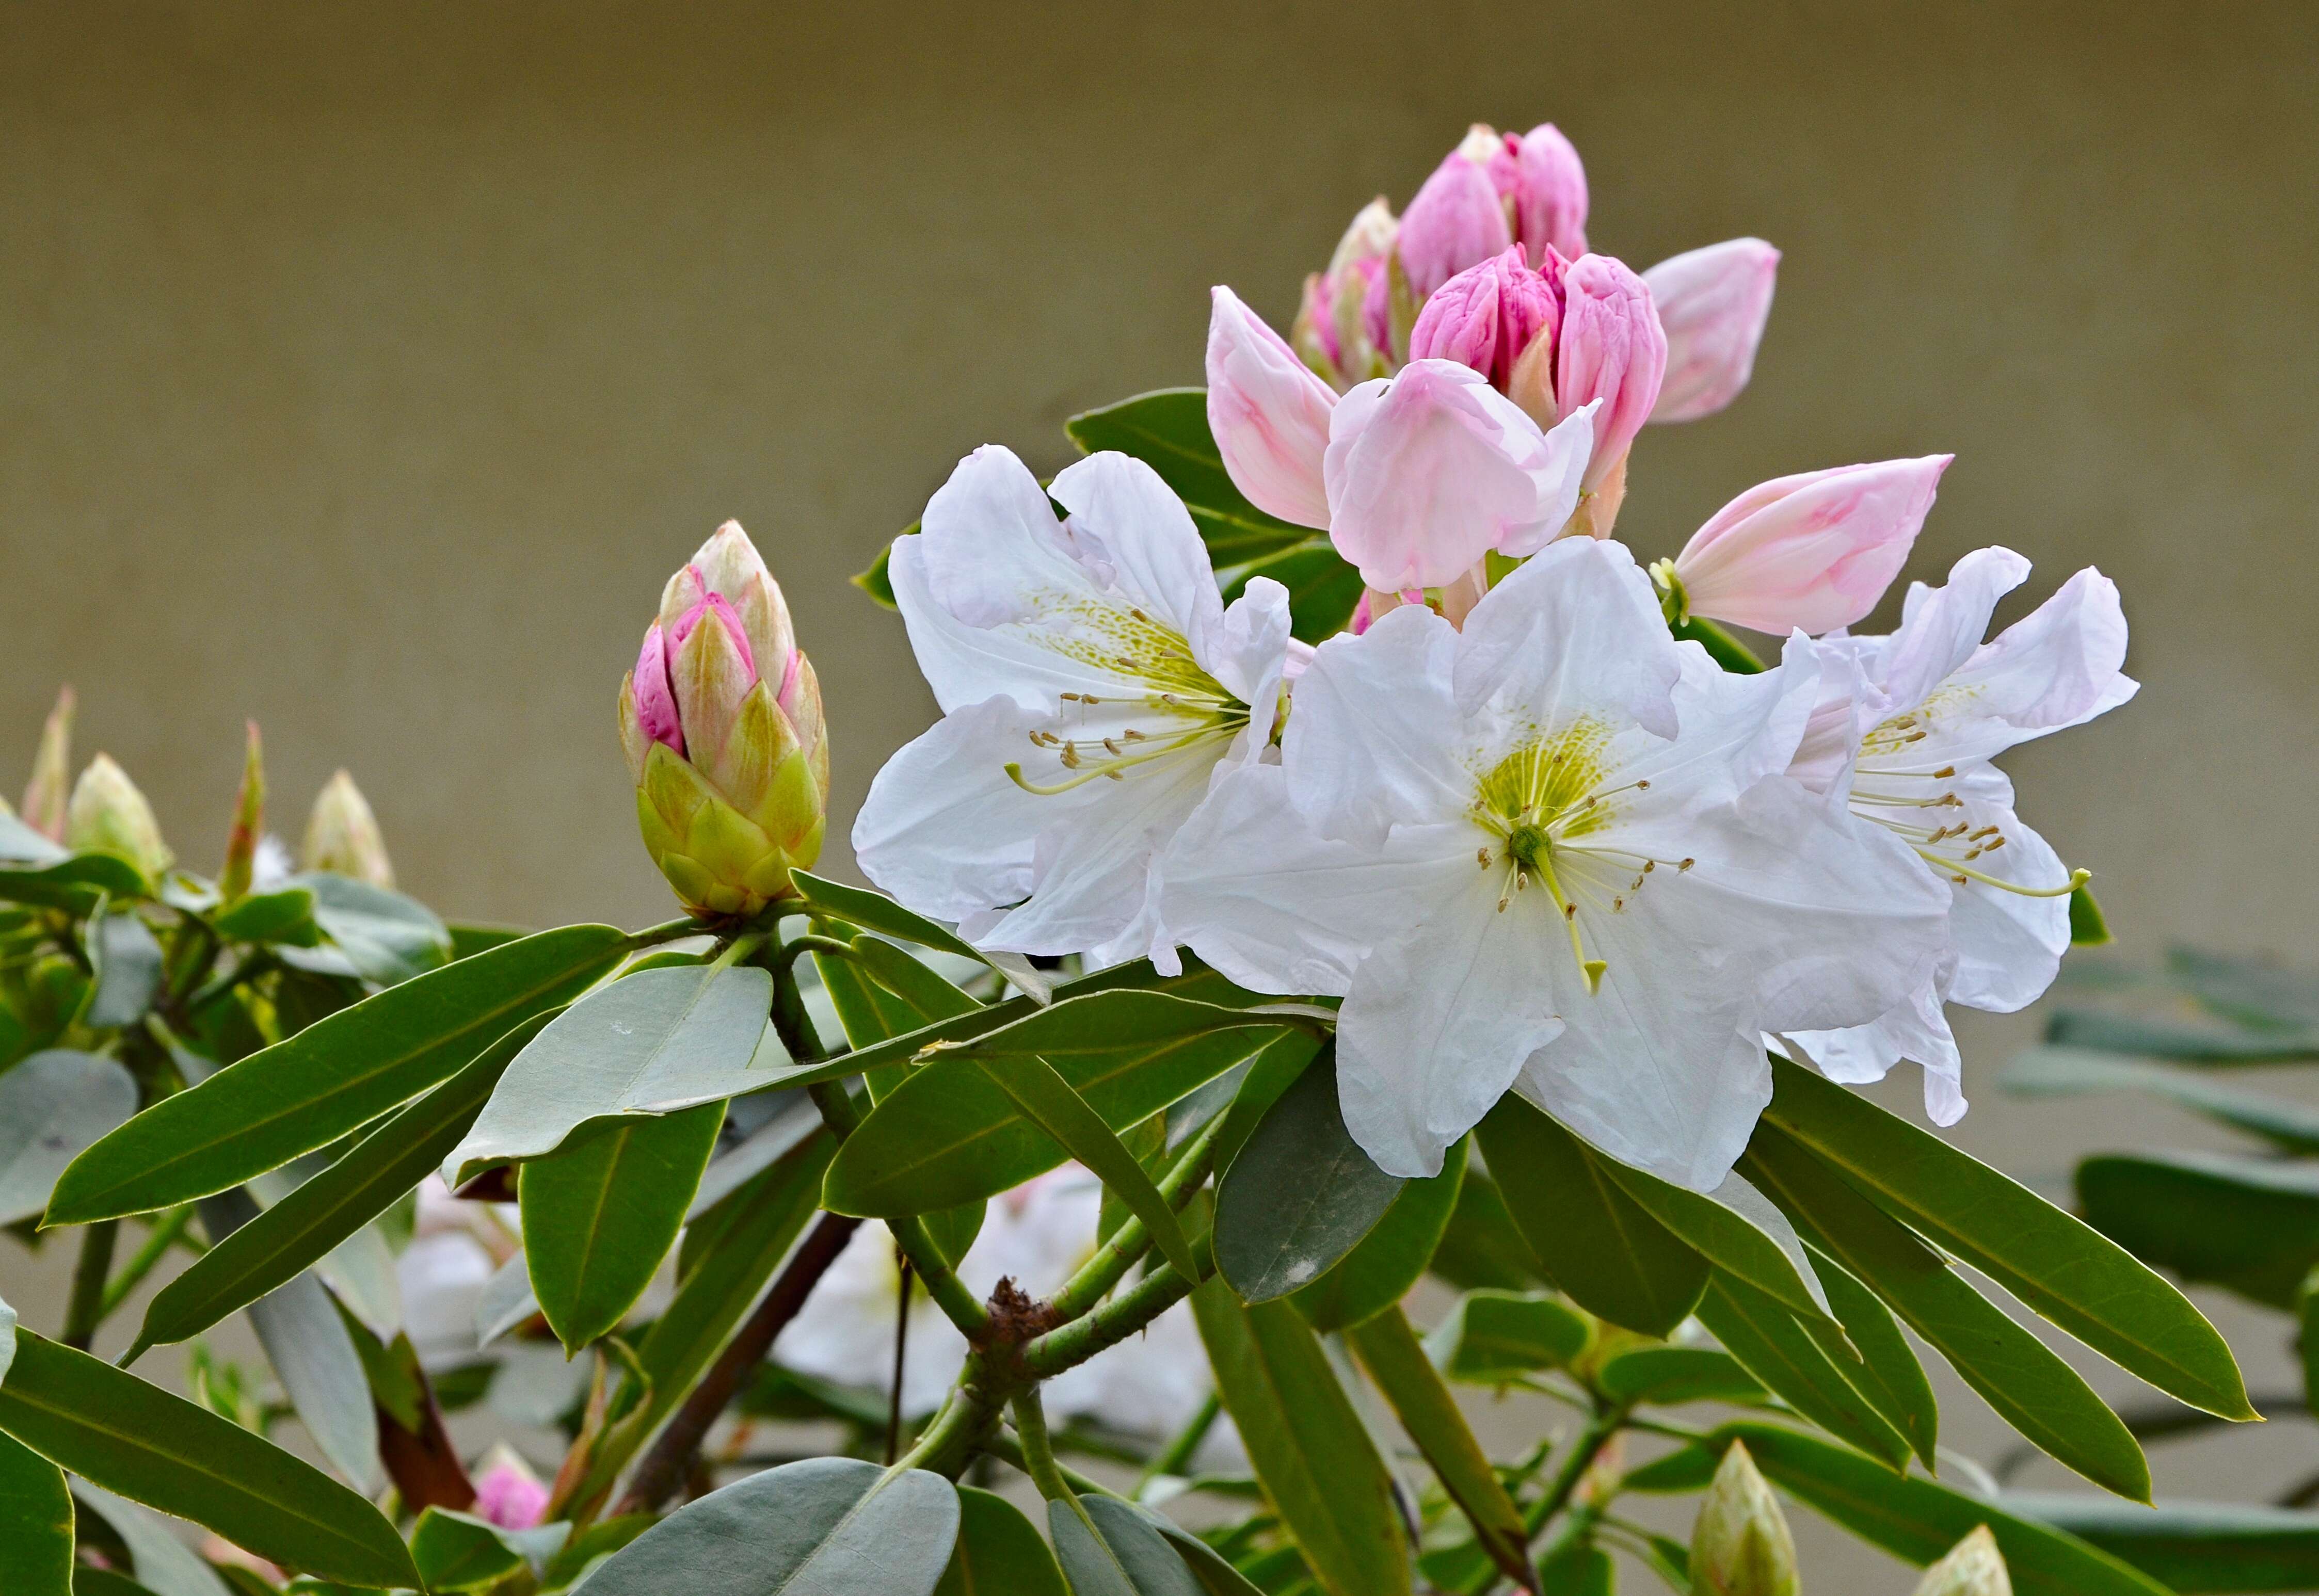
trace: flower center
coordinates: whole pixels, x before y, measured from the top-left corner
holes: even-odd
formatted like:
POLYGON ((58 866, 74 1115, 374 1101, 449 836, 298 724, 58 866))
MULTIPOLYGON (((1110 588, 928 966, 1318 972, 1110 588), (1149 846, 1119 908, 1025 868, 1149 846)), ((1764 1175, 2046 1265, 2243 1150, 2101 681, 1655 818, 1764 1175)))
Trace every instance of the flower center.
POLYGON ((1661 860, 1613 845, 1609 832, 1621 795, 1648 790, 1648 779, 1618 783, 1609 757, 1610 726, 1584 718, 1554 732, 1528 739, 1478 779, 1470 816, 1497 844, 1476 849, 1480 868, 1503 870, 1504 880, 1497 907, 1502 914, 1535 879, 1563 917, 1572 954, 1591 992, 1598 990, 1608 962, 1587 952, 1579 917, 1582 906, 1594 912, 1620 913, 1663 862, 1680 872, 1691 869, 1693 860, 1661 860))

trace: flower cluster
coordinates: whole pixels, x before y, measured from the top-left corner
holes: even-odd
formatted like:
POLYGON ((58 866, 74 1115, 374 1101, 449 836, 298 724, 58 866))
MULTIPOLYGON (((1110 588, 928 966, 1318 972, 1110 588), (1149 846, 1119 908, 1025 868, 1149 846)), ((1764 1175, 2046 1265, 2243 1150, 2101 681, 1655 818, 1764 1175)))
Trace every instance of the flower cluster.
POLYGON ((1778 255, 1755 239, 1712 247, 1640 274, 1586 248, 1584 168, 1550 125, 1516 138, 1475 129, 1395 222, 1381 202, 1362 212, 1285 339, 1219 287, 1206 349, 1210 430, 1231 481, 1263 513, 1325 532, 1368 591, 1347 631, 1310 650, 1291 639, 1288 593, 1260 576, 1225 606, 1192 516, 1149 464, 1097 453, 1044 487, 1004 448, 969 455, 891 555, 893 591, 944 717, 880 773, 853 834, 862 869, 898 899, 994 951, 1172 963, 1181 945, 1251 990, 1339 1000, 1338 1073, 1345 1125, 1383 1170, 1421 1177, 1511 1088, 1619 1159, 1701 1191, 1723 1180, 1770 1095, 1769 1045, 1855 1082, 1918 1060, 1936 1121, 1964 1109, 1944 1004, 2016 1009, 2044 990, 2067 942, 2074 873, 2016 816, 1995 753, 2124 702, 2125 629, 2114 586, 2090 569, 1992 642, 1982 641, 1997 598, 2026 579, 2027 562, 2002 548, 1966 556, 1942 588, 1913 587, 1894 635, 1849 636, 1897 576, 1933 502, 1945 455, 1783 475, 1741 494, 1648 571, 1608 535, 1643 423, 1708 414, 1748 381, 1778 255), (1717 618, 1785 637, 1778 664, 1753 674, 1726 668, 1696 637, 1717 618))

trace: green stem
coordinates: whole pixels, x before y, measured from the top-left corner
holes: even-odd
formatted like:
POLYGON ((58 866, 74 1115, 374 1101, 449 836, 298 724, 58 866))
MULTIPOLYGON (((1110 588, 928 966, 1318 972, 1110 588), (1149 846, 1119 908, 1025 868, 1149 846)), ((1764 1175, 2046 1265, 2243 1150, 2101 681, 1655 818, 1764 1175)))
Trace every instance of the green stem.
POLYGON ((687 916, 628 933, 627 941, 632 948, 640 949, 692 935, 708 934, 712 929, 692 917, 687 916))
POLYGON ((1534 1538, 1568 1502, 1597 1455, 1627 1423, 1628 1414, 1624 1407, 1616 1405, 1601 1410, 1575 1439, 1539 1501, 1524 1511, 1525 1535, 1534 1538))
POLYGON ((1025 1467, 1044 1500, 1066 1503, 1099 1546, 1105 1544, 1086 1508, 1064 1475, 1053 1452, 1037 1386, 1033 1384, 1017 1393, 1010 1404, 1025 1467))
MULTIPOLYGON (((1004 1430, 996 1430, 980 1442, 981 1450, 1029 1475, 1033 1471, 1026 1453, 1015 1436, 1004 1430)), ((1054 1462, 1055 1473, 1078 1495, 1099 1495, 1121 1501, 1128 1500, 1096 1481, 1074 1470, 1056 1458, 1054 1462)))
MULTIPOLYGON (((1117 1285, 1134 1262, 1150 1249, 1151 1238, 1141 1219, 1131 1217, 1098 1249, 1095 1256, 1051 1298, 1051 1306, 1060 1321, 1075 1321, 1089 1311, 1117 1285)), ((1158 1190, 1172 1209, 1181 1209, 1205 1177, 1225 1116, 1220 1112, 1193 1138, 1158 1184, 1158 1190)))
POLYGON ((142 1246, 107 1282, 96 1313, 99 1322, 111 1315, 184 1234, 194 1214, 194 1205, 186 1203, 154 1222, 142 1246))
MULTIPOLYGON (((1023 1345, 1020 1366, 1033 1378, 1045 1379, 1083 1362, 1140 1330, 1196 1287, 1199 1282, 1187 1280, 1172 1267, 1160 1267, 1112 1301, 1023 1345)), ((1203 1265, 1202 1281, 1214 1273, 1212 1258, 1203 1265)))
POLYGON ((808 953, 817 952, 849 958, 854 957, 852 942, 839 938, 808 932, 801 933, 784 943, 773 956, 784 969, 792 964, 799 956, 808 953))
POLYGON ((889 1468, 889 1476, 906 1469, 924 1468, 954 1478, 964 1467, 978 1435, 991 1427, 994 1412, 962 1388, 955 1390, 907 1454, 889 1468))
POLYGON ((87 1226, 84 1231, 61 1337, 64 1344, 83 1351, 88 1350, 104 1316, 105 1287, 121 1222, 111 1218, 87 1226))
POLYGON ((1212 1391, 1196 1412, 1160 1453, 1152 1458, 1137 1481, 1134 1494, 1139 1498, 1152 1481, 1163 1475, 1181 1475, 1221 1413, 1221 1399, 1212 1391))

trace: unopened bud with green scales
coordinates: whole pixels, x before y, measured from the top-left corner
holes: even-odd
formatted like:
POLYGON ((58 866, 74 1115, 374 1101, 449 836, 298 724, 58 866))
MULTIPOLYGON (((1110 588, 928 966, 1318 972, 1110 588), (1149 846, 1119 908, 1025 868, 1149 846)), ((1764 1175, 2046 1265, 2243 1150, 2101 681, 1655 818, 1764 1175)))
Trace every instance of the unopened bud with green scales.
POLYGON ((1989 1527, 1985 1524, 1977 1528, 1940 1560, 1927 1568, 1915 1596, 2012 1596, 2013 1590, 2006 1563, 1989 1527))
POLYGON ((162 838, 156 816, 148 800, 118 763, 102 753, 85 770, 72 789, 66 815, 66 843, 76 852, 104 852, 129 861, 141 871, 149 882, 157 882, 174 861, 175 855, 162 838))
POLYGON ((1734 1439, 1725 1454, 1701 1508, 1691 1548, 1690 1570, 1697 1596, 1798 1596, 1800 1583, 1791 1534, 1773 1493, 1742 1442, 1734 1439))
POLYGON ((782 592, 739 524, 727 521, 669 582, 634 671, 622 685, 618 717, 625 752, 636 785, 639 822, 647 849, 685 906, 702 915, 752 916, 790 891, 790 870, 815 863, 823 843, 828 781, 826 738, 817 683, 809 663, 798 647, 782 592))
POLYGON ((374 812, 347 771, 340 768, 330 779, 315 799, 303 837, 299 867, 305 871, 336 873, 388 890, 394 887, 394 874, 374 812))

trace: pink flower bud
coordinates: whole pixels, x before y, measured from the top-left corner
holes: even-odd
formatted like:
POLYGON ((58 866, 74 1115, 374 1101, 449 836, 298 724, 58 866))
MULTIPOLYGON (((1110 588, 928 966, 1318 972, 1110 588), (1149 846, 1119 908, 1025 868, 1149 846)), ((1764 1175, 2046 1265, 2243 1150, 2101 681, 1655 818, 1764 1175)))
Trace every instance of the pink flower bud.
POLYGON ((1746 386, 1773 300, 1780 251, 1761 239, 1744 237, 1673 257, 1642 274, 1654 299, 1667 346, 1666 370, 1651 422, 1674 422, 1695 419, 1726 407, 1746 386))
POLYGON ((1510 392, 1515 365, 1541 335, 1551 340, 1562 310, 1554 281, 1529 268, 1518 247, 1452 277, 1425 302, 1411 335, 1411 359, 1452 359, 1483 373, 1500 392, 1510 392))
POLYGON ((1420 304, 1453 275, 1504 252, 1514 242, 1504 207, 1486 169, 1462 148, 1446 158, 1403 211, 1396 248, 1413 298, 1420 304))
POLYGON ((1206 351, 1207 410, 1212 433, 1233 484, 1259 509, 1297 525, 1323 527, 1330 522, 1322 464, 1337 395, 1299 359, 1290 347, 1225 287, 1214 289, 1211 324, 1206 351))
POLYGON ((681 721, 668 674, 664 633, 657 622, 647 630, 633 677, 635 721, 644 739, 663 744, 681 757, 685 752, 681 721))
POLYGON ((494 1463, 475 1483, 474 1513, 498 1528, 513 1530, 532 1528, 540 1522, 549 1500, 549 1488, 519 1463, 510 1458, 494 1463))
POLYGON ((1563 278, 1564 304, 1554 384, 1556 400, 1563 414, 1595 400, 1603 401, 1594 431, 1594 448, 1584 484, 1590 491, 1601 486, 1620 463, 1656 405, 1665 365, 1667 345, 1654 309, 1650 290, 1634 272, 1614 258, 1589 253, 1570 265, 1563 278))
POLYGON ((1588 212, 1588 190, 1583 164, 1573 144, 1551 123, 1544 123, 1523 135, 1508 134, 1489 164, 1495 189, 1512 203, 1514 235, 1533 265, 1544 266, 1549 247, 1572 260, 1588 252, 1584 227, 1588 212))
POLYGON ((1776 479, 1751 489, 1728 504, 1695 533, 1674 564, 1690 613, 1777 635, 1798 629, 1815 635, 1852 625, 1869 614, 1902 566, 1935 499, 1938 481, 1954 456, 1944 455, 1841 467, 1776 479))
POLYGON ((1474 369, 1449 360, 1412 361, 1395 377, 1360 384, 1347 394, 1332 416, 1323 465, 1332 542, 1370 588, 1390 592, 1445 585, 1465 575, 1491 550, 1516 556, 1530 555, 1560 532, 1575 504, 1591 436, 1592 413, 1574 416, 1548 435, 1474 369))

